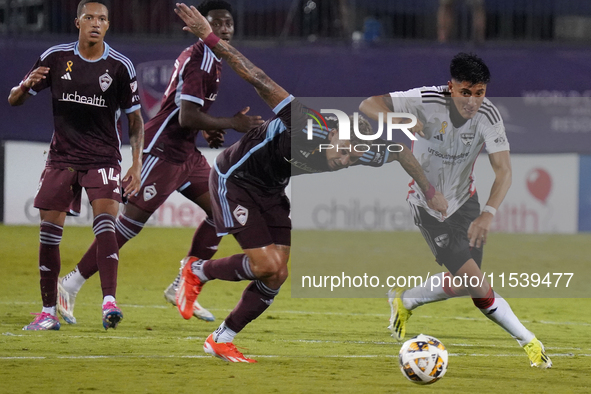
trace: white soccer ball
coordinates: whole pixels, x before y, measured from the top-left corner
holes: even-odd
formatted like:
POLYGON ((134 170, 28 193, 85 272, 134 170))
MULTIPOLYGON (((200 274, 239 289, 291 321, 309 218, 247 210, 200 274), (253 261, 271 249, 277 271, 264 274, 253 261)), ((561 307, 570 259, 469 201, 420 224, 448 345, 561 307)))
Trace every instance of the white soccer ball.
POLYGON ((399 353, 399 364, 403 375, 412 382, 423 385, 427 384, 431 384, 442 378, 446 374, 448 363, 448 353, 444 345, 437 339, 431 336, 421 334, 403 343, 399 353))

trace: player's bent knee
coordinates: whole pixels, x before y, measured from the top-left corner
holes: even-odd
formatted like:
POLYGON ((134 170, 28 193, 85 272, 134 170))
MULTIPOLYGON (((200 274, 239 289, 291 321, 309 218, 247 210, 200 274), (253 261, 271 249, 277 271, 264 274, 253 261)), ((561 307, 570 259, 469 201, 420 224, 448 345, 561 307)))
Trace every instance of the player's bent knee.
POLYGON ((283 272, 284 268, 286 270, 285 264, 283 264, 282 259, 278 258, 269 258, 262 261, 254 262, 253 273, 259 278, 267 278, 285 275, 286 276, 283 272))
POLYGON ((268 278, 273 277, 279 274, 280 273, 280 269, 276 266, 273 264, 265 264, 254 269, 253 272, 257 278, 268 278))
POLYGON ((284 266, 277 272, 276 277, 276 281, 279 283, 283 284, 287 279, 289 275, 288 270, 286 265, 282 265, 284 266))

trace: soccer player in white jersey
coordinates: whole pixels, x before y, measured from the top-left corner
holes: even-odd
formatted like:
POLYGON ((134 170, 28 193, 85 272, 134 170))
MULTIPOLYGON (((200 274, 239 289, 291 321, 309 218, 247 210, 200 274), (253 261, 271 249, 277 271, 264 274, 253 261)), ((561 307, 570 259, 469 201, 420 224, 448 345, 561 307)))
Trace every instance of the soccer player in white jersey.
POLYGON ((453 59, 450 67, 451 79, 446 86, 424 87, 367 98, 359 107, 362 112, 377 120, 381 112, 403 112, 415 114, 419 122, 412 130, 419 136, 413 144, 413 153, 422 166, 429 181, 448 201, 447 217, 429 208, 421 191, 411 182, 408 200, 416 223, 440 265, 444 265, 448 270, 428 279, 426 286, 420 286, 404 291, 398 289, 389 293, 392 311, 390 328, 395 338, 401 340, 405 337, 406 324, 414 309, 424 304, 470 294, 475 305, 485 316, 499 325, 514 337, 527 353, 532 366, 547 368, 552 366, 542 344, 517 318, 506 301, 494 291, 485 278, 479 287, 470 287, 470 283, 462 283, 467 287, 453 287, 452 276, 482 277, 481 266, 483 248, 494 216, 511 185, 511 167, 508 143, 503 122, 498 110, 485 96, 491 73, 483 60, 473 54, 459 53, 453 59), (481 212, 473 180, 473 165, 484 145, 496 177, 488 200, 481 212))

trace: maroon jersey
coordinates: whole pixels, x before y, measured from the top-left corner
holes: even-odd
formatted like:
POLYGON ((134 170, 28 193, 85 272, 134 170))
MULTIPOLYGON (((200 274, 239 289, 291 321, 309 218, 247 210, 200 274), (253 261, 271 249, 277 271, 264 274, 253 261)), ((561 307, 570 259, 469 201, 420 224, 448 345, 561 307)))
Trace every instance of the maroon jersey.
POLYGON ((120 163, 121 129, 119 121, 122 110, 129 114, 140 108, 140 99, 137 91, 136 72, 131 61, 105 43, 104 55, 99 59, 91 61, 84 59, 78 50, 78 42, 59 45, 50 48, 41 55, 31 71, 41 66, 50 67, 47 77, 30 89, 29 93, 34 95, 46 88, 51 88, 54 120, 54 130, 47 165, 56 168, 70 167, 76 170, 83 170, 107 167, 118 167, 120 163))
POLYGON ((207 46, 201 40, 183 51, 175 62, 173 74, 163 97, 160 111, 145 125, 145 148, 144 152, 174 163, 183 163, 195 149, 195 139, 199 130, 191 130, 185 129, 180 126, 178 117, 182 100, 190 101, 201 105, 201 112, 207 112, 217 97, 221 72, 221 62, 207 46))

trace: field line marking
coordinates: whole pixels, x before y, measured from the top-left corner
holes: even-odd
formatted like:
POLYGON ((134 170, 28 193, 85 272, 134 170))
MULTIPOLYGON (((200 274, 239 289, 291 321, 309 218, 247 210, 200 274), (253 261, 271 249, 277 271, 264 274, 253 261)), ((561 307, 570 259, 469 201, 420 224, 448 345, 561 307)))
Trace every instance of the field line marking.
MULTIPOLYGON (((341 340, 296 339, 275 339, 274 342, 299 343, 337 344, 370 345, 375 345, 398 346, 403 342, 369 341, 341 340)), ((90 339, 99 340, 110 339, 133 340, 154 340, 154 336, 132 336, 128 337, 124 336, 81 335, 68 335, 68 339, 90 339)), ((483 344, 449 343, 448 349, 455 347, 470 347, 491 348, 518 349, 518 347, 513 345, 483 344)), ((576 351, 590 351, 591 348, 587 349, 572 347, 545 347, 549 350, 576 351)), ((43 337, 46 335, 40 334, 34 335, 28 334, 14 334, 10 332, 5 332, 0 335, 15 337, 43 337)), ((203 341, 207 337, 190 336, 188 337, 176 337, 175 340, 203 341)))
MULTIPOLYGON (((114 355, 95 355, 91 356, 10 356, 0 357, 0 360, 49 360, 62 359, 81 360, 79 359, 90 360, 119 359, 214 359, 212 356, 206 355, 126 355, 122 356, 114 355)), ((331 358, 344 359, 367 358, 398 358, 398 355, 379 355, 375 354, 357 355, 296 355, 292 356, 280 355, 262 355, 250 354, 251 357, 262 358, 297 358, 301 359, 306 358, 331 358)), ((449 355, 455 357, 518 357, 523 358, 524 354, 492 354, 470 353, 450 353, 449 355)), ((591 354, 581 354, 561 353, 551 354, 547 354, 552 357, 591 357, 591 354)))
MULTIPOLYGON (((358 313, 336 312, 302 311, 294 310, 275 310, 268 313, 277 314, 300 314, 319 315, 342 316, 361 316, 382 317, 386 318, 391 315, 388 313, 358 313)), ((415 314, 412 319, 428 319, 451 320, 476 321, 489 321, 484 317, 443 316, 420 315, 415 314)), ((567 325, 591 327, 591 323, 579 322, 561 322, 542 320, 531 321, 529 320, 519 320, 524 323, 551 325, 567 325)), ((119 303, 120 307, 125 308, 169 309, 173 309, 173 305, 149 305, 123 304, 119 303)), ((1 304, 38 305, 38 302, 20 302, 0 302, 1 304)), ((206 309, 217 312, 230 312, 232 309, 210 308, 206 309)), ((93 304, 86 304, 82 303, 77 306, 96 306, 93 304)))

